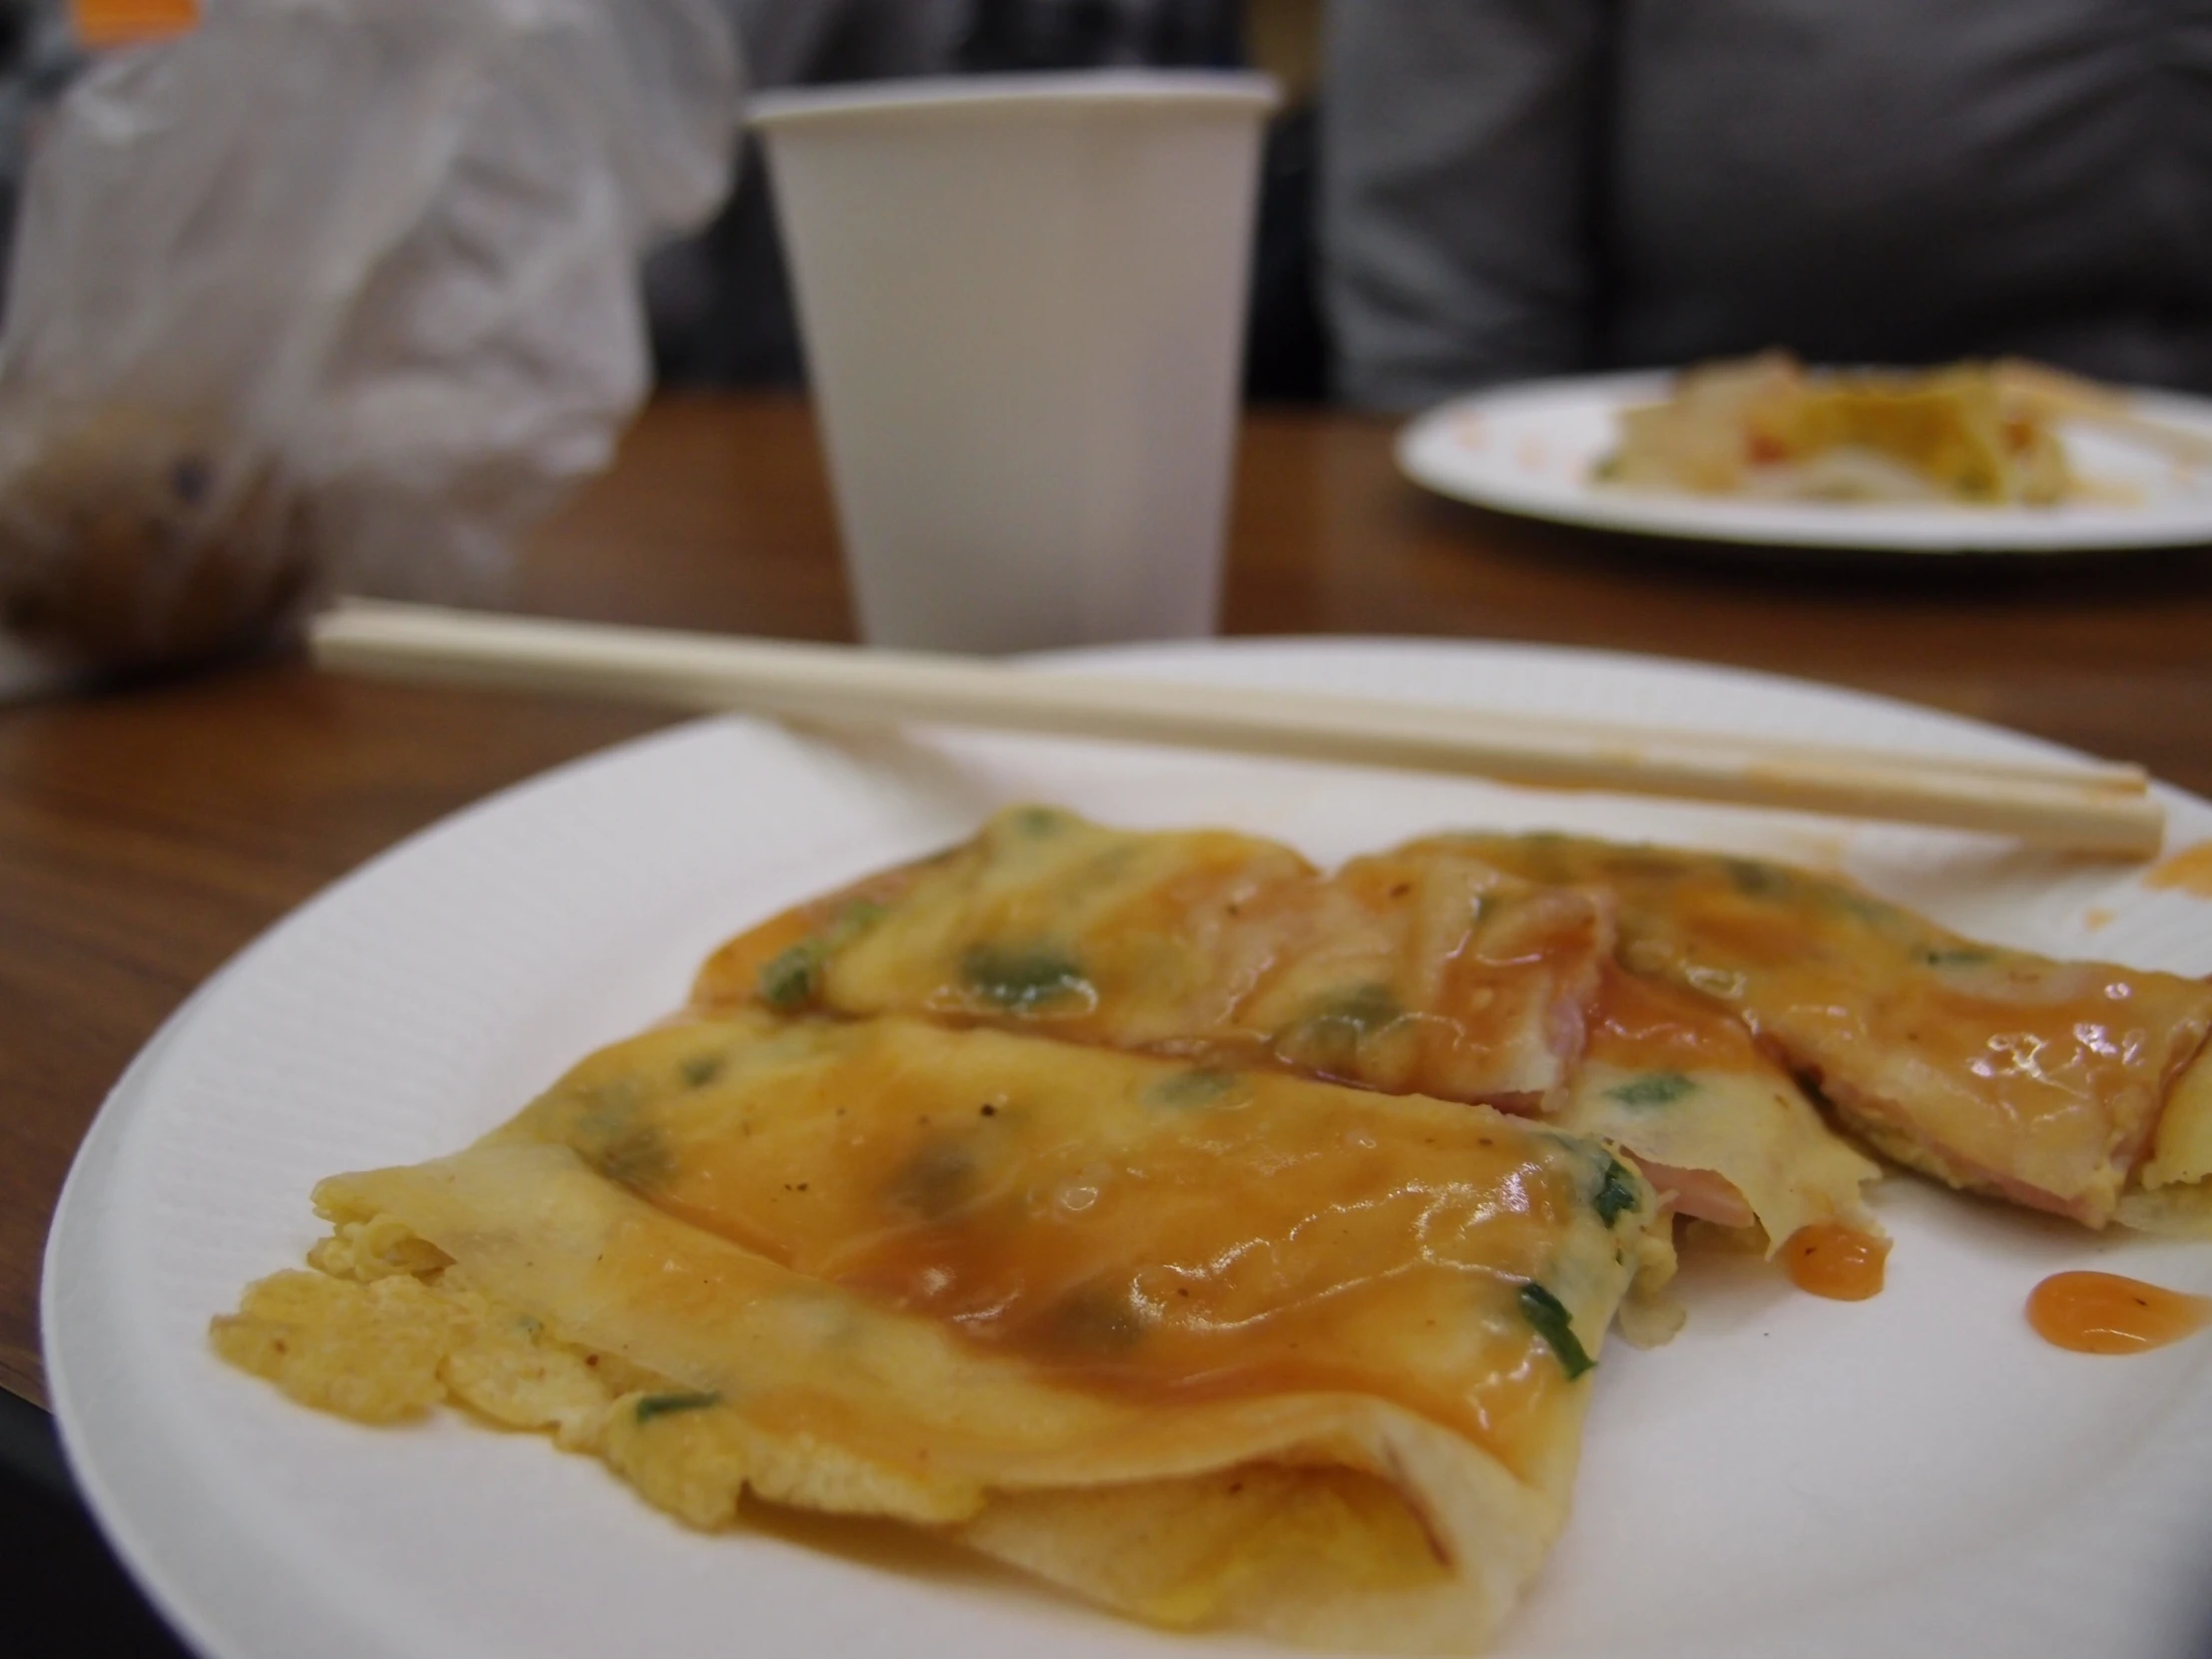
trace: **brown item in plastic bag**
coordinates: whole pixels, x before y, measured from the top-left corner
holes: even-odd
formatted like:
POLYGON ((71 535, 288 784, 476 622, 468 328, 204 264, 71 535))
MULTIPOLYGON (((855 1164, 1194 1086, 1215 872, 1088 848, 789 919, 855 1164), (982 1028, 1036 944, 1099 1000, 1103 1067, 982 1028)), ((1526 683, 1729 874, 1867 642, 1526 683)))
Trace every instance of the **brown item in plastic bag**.
POLYGON ((49 440, 0 495, 0 621, 30 644, 63 656, 125 669, 200 661, 236 650, 276 631, 302 609, 311 585, 310 530, 303 501, 276 477, 277 463, 266 453, 243 465, 226 462, 227 425, 215 416, 120 405, 103 409, 49 440))
POLYGON ((224 0, 189 32, 99 55, 49 112, 28 166, 0 344, 0 648, 19 645, 63 677, 202 662, 276 637, 319 592, 375 592, 451 603, 492 597, 520 534, 611 453, 615 436, 649 387, 637 262, 657 239, 707 213, 726 189, 741 101, 736 35, 721 0, 224 0))

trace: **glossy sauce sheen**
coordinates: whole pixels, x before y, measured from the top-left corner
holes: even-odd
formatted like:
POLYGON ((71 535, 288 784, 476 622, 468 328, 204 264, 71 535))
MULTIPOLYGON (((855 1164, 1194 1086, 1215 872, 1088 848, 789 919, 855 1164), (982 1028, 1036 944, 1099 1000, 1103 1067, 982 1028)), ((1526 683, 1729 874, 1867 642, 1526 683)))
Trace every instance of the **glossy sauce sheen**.
POLYGON ((1511 1464, 1540 1450, 1565 1370, 1523 1312, 1522 1290, 1533 1281, 1580 1311, 1574 1334, 1592 1352, 1630 1274, 1650 1195, 1633 1178, 1611 1228, 1592 1204, 1613 1163, 1601 1149, 1465 1105, 1385 1097, 1269 1073, 1237 1076, 987 1031, 950 1031, 903 1020, 783 1025, 752 1017, 663 1029, 597 1055, 529 1110, 511 1133, 560 1141, 664 1211, 801 1273, 842 1286, 1092 1386, 1183 1398, 1345 1388, 1388 1397, 1461 1430, 1511 1464))
POLYGON ((2101 1355, 2133 1354, 2159 1348, 2193 1335, 2212 1321, 2212 1299, 2179 1293, 2124 1277, 2097 1272, 2075 1271, 2050 1276, 2035 1287, 2025 1307, 2030 1325, 2045 1341, 2072 1352, 2101 1355))
POLYGON ((1532 1110, 1556 1100, 1580 1051, 1583 1012, 1612 942, 1609 906, 1589 893, 1530 885, 1459 852, 1365 857, 1326 877, 1286 846, 1220 830, 1144 833, 1109 830, 1045 808, 1016 808, 996 816, 975 838, 923 869, 872 922, 839 936, 823 928, 823 906, 785 914, 725 946, 696 988, 700 1005, 723 1008, 762 994, 764 965, 808 937, 821 949, 821 966, 803 1005, 845 1014, 900 1013, 1031 1030, 1102 1047, 1202 1055, 1229 1066, 1267 1066, 1379 1088, 1532 1110))
POLYGON ((1709 1002, 1661 983, 1638 978, 1608 963, 1604 968, 1591 1018, 1587 1055, 1629 1070, 1688 1073, 1705 1069, 1740 1070, 1763 1067, 1765 1063, 1741 1024, 1709 1002))
POLYGON ((1890 1242, 1840 1225, 1823 1223, 1802 1228, 1785 1242, 1782 1253, 1788 1276, 1803 1291, 1832 1300, 1863 1301, 1881 1294, 1890 1242))
POLYGON ((1885 1152, 1941 1179, 2100 1226, 2110 1219, 2126 1177, 2149 1142, 2167 1089, 2212 1022, 2212 987, 2180 977, 2091 962, 2062 962, 1965 939, 1841 881, 1757 860, 1542 835, 1456 837, 1455 842, 1531 880, 1600 882, 1617 897, 1622 961, 1636 972, 1661 977, 1729 1008, 1798 1074, 1813 1077, 1843 1118, 1885 1152))

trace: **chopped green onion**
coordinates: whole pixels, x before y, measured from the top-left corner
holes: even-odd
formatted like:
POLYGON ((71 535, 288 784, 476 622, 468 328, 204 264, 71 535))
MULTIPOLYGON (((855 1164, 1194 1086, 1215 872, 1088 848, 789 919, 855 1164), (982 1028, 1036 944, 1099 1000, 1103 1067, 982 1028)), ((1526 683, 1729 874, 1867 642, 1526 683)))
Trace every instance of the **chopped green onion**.
POLYGON ((821 945, 810 938, 789 947, 762 967, 759 978, 761 996, 773 1007, 782 1010, 794 1009, 811 1001, 816 992, 820 966, 821 945))
POLYGON ((1525 1320, 1550 1349, 1568 1380, 1572 1381, 1592 1369, 1594 1364, 1574 1333, 1568 1312, 1562 1303, 1541 1284, 1531 1281, 1521 1285, 1518 1295, 1519 1308, 1525 1320))
POLYGON ((1610 1228, 1620 1214, 1636 1209, 1641 1199, 1641 1183, 1633 1173, 1617 1159, 1608 1156, 1603 1178, 1591 1201, 1600 1220, 1610 1228))
POLYGON ((1028 1013, 1071 997, 1096 995, 1077 963, 1068 956, 1050 948, 1021 949, 978 944, 966 952, 961 963, 962 978, 982 999, 1008 1011, 1028 1013))
POLYGON ((717 1392, 672 1392, 641 1396, 634 1407, 634 1420, 641 1425, 659 1416, 704 1408, 719 1404, 722 1396, 717 1392))
POLYGON ((1657 1106, 1671 1104, 1694 1091, 1696 1084, 1682 1072, 1663 1071, 1644 1074, 1606 1091, 1608 1097, 1628 1106, 1637 1107, 1657 1106))
POLYGON ((1952 948, 1927 948, 1920 952, 1922 963, 1934 967, 1971 966, 1986 963, 1993 959, 1993 953, 1989 949, 1971 946, 1952 948))
POLYGON ((1147 1098, 1160 1105, 1177 1108, 1197 1107, 1216 1103, 1235 1086, 1237 1079, 1234 1073, 1208 1068, 1176 1072, 1154 1084, 1147 1092, 1147 1098))

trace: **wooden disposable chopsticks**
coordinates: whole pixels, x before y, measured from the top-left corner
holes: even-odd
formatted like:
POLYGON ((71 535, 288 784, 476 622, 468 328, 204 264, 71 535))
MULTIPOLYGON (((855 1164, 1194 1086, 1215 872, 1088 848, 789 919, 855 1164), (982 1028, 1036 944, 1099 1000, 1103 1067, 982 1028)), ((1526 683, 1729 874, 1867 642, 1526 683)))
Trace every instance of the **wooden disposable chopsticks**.
POLYGON ((324 669, 383 678, 595 696, 697 711, 736 710, 834 722, 936 724, 1225 750, 1329 762, 1474 775, 1532 787, 1619 792, 1974 830, 2067 849, 2146 857, 2159 849, 2164 816, 2138 767, 2004 765, 1509 715, 1432 705, 1039 671, 988 661, 523 618, 347 600, 312 624, 313 656, 324 669))

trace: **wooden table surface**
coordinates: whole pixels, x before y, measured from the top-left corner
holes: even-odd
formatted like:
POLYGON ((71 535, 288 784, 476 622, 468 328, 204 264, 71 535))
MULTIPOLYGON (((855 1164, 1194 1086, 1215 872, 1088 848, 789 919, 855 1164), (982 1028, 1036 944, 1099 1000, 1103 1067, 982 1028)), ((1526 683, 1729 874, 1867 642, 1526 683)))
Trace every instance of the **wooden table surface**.
MULTIPOLYGON (((0 1381, 42 1399, 35 1293, 43 1238, 70 1159, 103 1094, 158 1025, 204 977, 286 910, 383 847, 489 791, 664 723, 662 715, 585 703, 324 680, 289 656, 92 697, 0 711, 0 1381)), ((2212 795, 2212 553, 2017 563, 1931 561, 1808 563, 1803 556, 1720 554, 1520 523, 1425 497, 1393 473, 1388 426, 1342 413, 1256 412, 1246 423, 1232 540, 1226 626, 1238 633, 1419 634, 1561 642, 1747 665, 1887 692, 2143 764, 2188 789, 2212 795)), ((615 465, 534 541, 520 565, 513 605, 528 612, 825 639, 851 637, 821 460, 805 405, 785 398, 663 400, 644 414, 615 465)))

